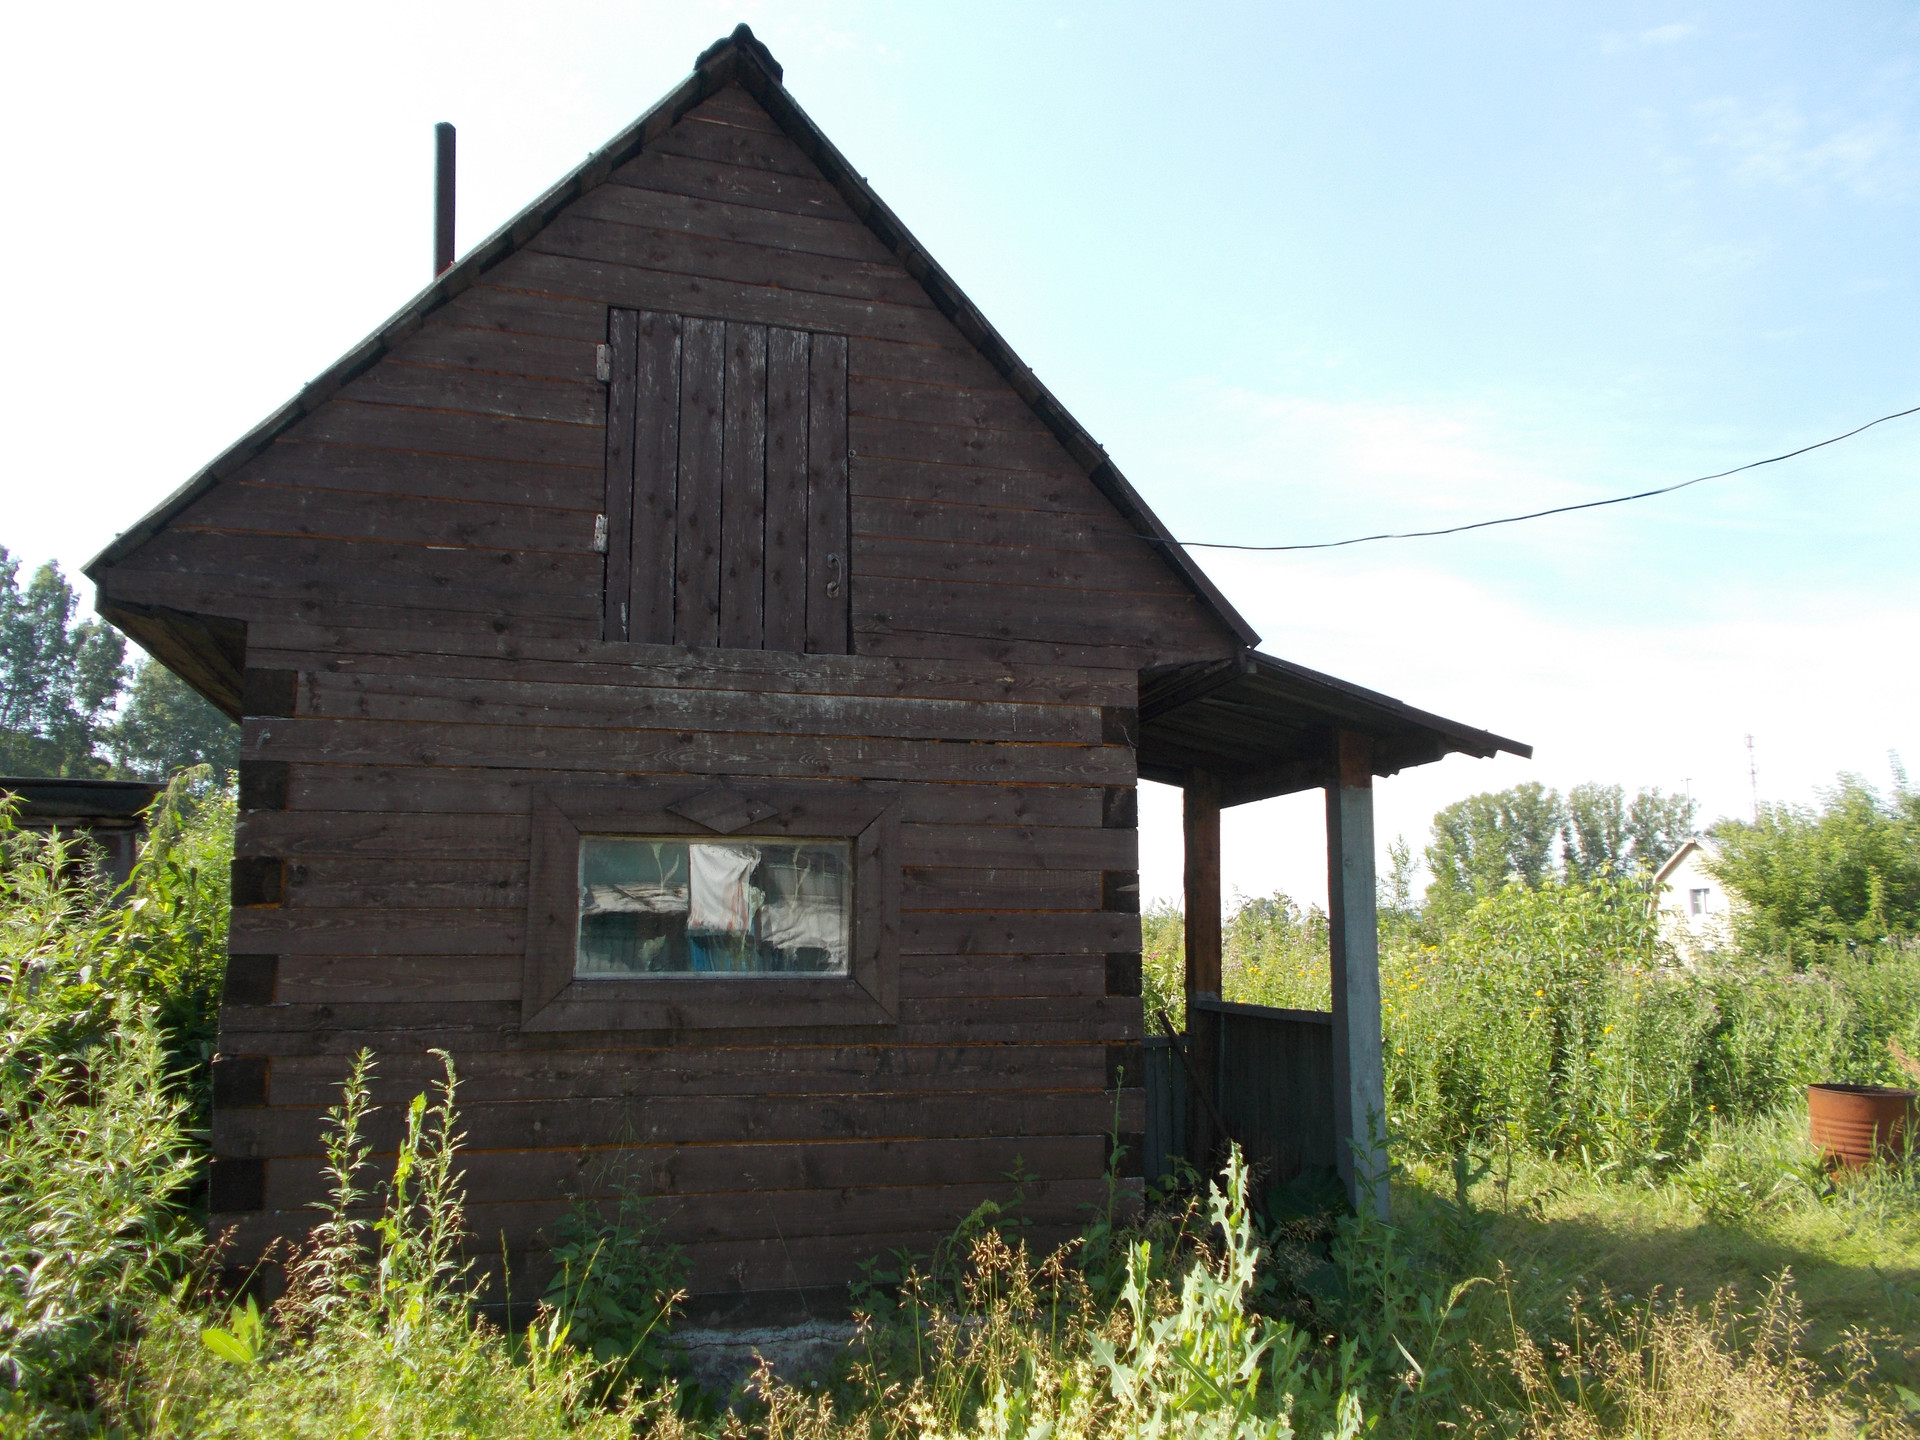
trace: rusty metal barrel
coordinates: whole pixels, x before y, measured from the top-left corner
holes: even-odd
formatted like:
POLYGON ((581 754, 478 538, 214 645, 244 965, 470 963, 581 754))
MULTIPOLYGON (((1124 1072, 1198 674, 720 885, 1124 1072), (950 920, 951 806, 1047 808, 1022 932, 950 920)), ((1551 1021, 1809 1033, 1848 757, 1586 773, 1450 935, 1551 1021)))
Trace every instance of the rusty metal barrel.
POLYGON ((1877 1158, 1898 1159, 1905 1157, 1913 1133, 1920 1092, 1911 1089, 1861 1084, 1826 1083, 1808 1085, 1809 1138, 1831 1162, 1852 1166, 1868 1165, 1877 1158))

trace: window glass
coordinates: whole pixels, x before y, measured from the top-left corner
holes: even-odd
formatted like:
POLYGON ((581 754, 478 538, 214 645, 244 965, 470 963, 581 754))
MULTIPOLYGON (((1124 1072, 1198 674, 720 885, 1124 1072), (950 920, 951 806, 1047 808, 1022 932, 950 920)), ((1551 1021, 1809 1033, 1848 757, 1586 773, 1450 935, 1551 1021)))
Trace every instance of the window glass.
POLYGON ((768 841, 755 839, 691 840, 683 838, 582 837, 579 861, 579 925, 575 974, 582 976, 776 974, 847 975, 852 894, 850 843, 844 840, 768 841))

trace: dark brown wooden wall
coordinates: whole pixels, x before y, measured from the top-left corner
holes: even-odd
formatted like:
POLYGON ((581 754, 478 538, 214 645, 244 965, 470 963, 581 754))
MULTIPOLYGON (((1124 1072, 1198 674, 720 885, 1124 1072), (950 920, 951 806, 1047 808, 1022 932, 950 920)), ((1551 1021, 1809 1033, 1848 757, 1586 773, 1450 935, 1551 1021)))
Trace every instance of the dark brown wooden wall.
MULTIPOLYGON (((107 575, 103 595, 247 622, 248 695, 232 970, 217 1069, 215 1209, 247 1249, 311 1223, 319 1120, 353 1050, 373 1047, 389 1130, 445 1046, 461 1066, 473 1221, 483 1252, 536 1250, 538 1232, 613 1150, 626 1146, 704 1291, 843 1284, 860 1257, 930 1241, 987 1195, 1005 1198, 1016 1157, 1039 1178, 1035 1216, 1059 1231, 1095 1196, 1115 1107, 1107 1076, 1140 1034, 1130 715, 1141 665, 1226 654, 1235 644, 1074 466, 1057 443, 749 97, 725 90, 425 324, 419 333, 107 575), (901 781, 904 863, 900 1024, 882 1030, 523 1035, 517 1028, 532 788, 646 775, 901 781), (603 565, 592 531, 605 500, 605 388, 594 376, 611 306, 847 337, 851 652, 840 656, 624 643, 602 638, 603 565)), ((1127 1092, 1119 1128, 1141 1130, 1138 1092, 1127 1092)))

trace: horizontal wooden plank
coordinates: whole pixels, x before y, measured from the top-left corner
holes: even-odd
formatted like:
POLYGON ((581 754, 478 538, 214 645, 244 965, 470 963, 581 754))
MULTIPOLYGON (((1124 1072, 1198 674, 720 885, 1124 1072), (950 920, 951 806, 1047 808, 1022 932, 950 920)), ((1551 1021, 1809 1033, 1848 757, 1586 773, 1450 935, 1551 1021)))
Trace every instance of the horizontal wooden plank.
POLYGON ((784 249, 794 253, 875 263, 893 259, 868 228, 849 216, 803 216, 755 209, 700 198, 624 186, 599 186, 569 207, 569 215, 680 233, 691 237, 726 240, 784 249))
MULTIPOLYGON (((488 814, 424 813, 408 809, 394 812, 256 811, 241 815, 236 840, 237 854, 281 857, 295 862, 325 856, 357 856, 395 860, 500 861, 524 863, 529 845, 529 812, 522 810, 488 814)), ((907 822, 900 826, 900 856, 904 866, 1043 872, 1092 872, 1138 868, 1138 831, 1131 829, 1028 825, 907 822)), ((296 722, 274 721, 280 727, 296 722)))
POLYGON ((447 456, 590 467, 600 464, 604 443, 602 420, 568 422, 470 413, 386 403, 366 403, 339 396, 303 419, 288 433, 301 442, 376 445, 447 456))
POLYGON ((1084 647, 1100 646, 1153 647, 1216 634, 1218 628, 1194 596, 1031 585, 983 585, 944 579, 903 580, 855 574, 854 628, 864 633, 925 629, 989 639, 1046 641, 1084 647))
POLYGON ((499 282, 556 298, 582 300, 712 318, 860 336, 938 342, 949 323, 932 306, 821 294, 689 275, 673 271, 523 250, 499 267, 499 282))
MULTIPOLYGON (((462 1003, 292 1004, 229 1006, 221 1014, 221 1044, 229 1053, 265 1056, 351 1056, 364 1047, 382 1054, 446 1048, 464 1055, 482 1051, 542 1048, 534 1042, 559 1038, 578 1044, 588 1032, 538 1032, 528 1037, 519 1031, 519 1004, 499 1001, 462 1003)), ((1063 997, 1039 1006, 1029 996, 1006 997, 910 997, 902 1001, 902 1022, 886 1031, 889 1040, 902 1044, 991 1044, 1022 1045, 1130 1042, 1143 1036, 1140 999, 1063 997)), ((762 1043, 774 1038, 850 1043, 872 1040, 870 1028, 821 1025, 733 1031, 700 1031, 701 1038, 715 1045, 762 1043)), ((665 1042, 665 1032, 597 1032, 603 1043, 644 1044, 665 1042)))
MULTIPOLYGON (((519 814, 530 808, 530 790, 553 783, 553 776, 542 770, 300 764, 290 768, 288 808, 296 810, 340 810, 349 812, 519 814)), ((899 795, 903 819, 917 823, 1098 827, 1102 821, 1102 789, 1078 785, 918 784, 903 781, 899 795)), ((632 776, 610 772, 568 772, 567 783, 602 784, 630 783, 632 776)))
POLYGON ((536 379, 599 387, 596 372, 596 343, 587 339, 520 333, 491 326, 475 326, 448 321, 443 310, 428 319, 419 330, 393 347, 377 368, 392 366, 452 367, 457 370, 520 379, 536 379))
POLYGON ((605 342, 607 333, 606 303, 590 297, 548 293, 542 289, 503 283, 498 267, 487 278, 452 298, 438 314, 448 325, 480 330, 497 330, 518 335, 593 345, 605 342))
POLYGON ((1098 910, 1101 905, 1101 872, 1096 870, 1040 870, 1021 867, 987 868, 955 868, 907 867, 903 873, 902 910, 1098 910))
MULTIPOLYGON (((855 1187, 1004 1185, 1017 1164, 1053 1183, 1099 1180, 1104 1163, 1104 1145, 1098 1136, 979 1139, 850 1141, 699 1146, 618 1146, 593 1149, 466 1152, 461 1161, 468 1196, 498 1204, 578 1197, 613 1197, 624 1183, 642 1196, 707 1197, 735 1193, 834 1191, 855 1187)), ((324 1176, 310 1158, 269 1160, 265 1196, 267 1210, 297 1211, 326 1196, 324 1176)))
POLYGON ((1071 468, 1072 462, 1050 432, 1037 428, 996 429, 889 419, 854 414, 849 416, 849 439, 864 468, 885 461, 909 461, 1052 473, 1071 468))
POLYGON ((372 495, 574 510, 597 510, 604 487, 603 467, 535 464, 512 459, 480 460, 469 457, 431 455, 400 448, 299 442, 286 437, 237 472, 236 479, 288 486, 307 486, 360 497, 372 495))
POLYGON ((548 226, 529 245, 530 250, 595 263, 603 262, 735 284, 923 308, 932 305, 924 291, 891 257, 873 260, 811 254, 774 245, 699 236, 624 219, 598 218, 569 213, 548 226))
POLYGON ((372 504, 363 492, 302 484, 258 483, 242 480, 221 484, 191 505, 172 522, 173 530, 260 534, 303 539, 485 550, 593 554, 594 509, 560 509, 510 503, 476 503, 462 499, 389 494, 372 504))
POLYGON ((689 113, 681 122, 664 133, 650 149, 665 154, 823 180, 821 169, 775 124, 755 125, 742 114, 711 111, 705 104, 689 113))
POLYGON ((502 860, 525 864, 529 853, 530 820, 527 812, 496 815, 258 811, 241 814, 236 829, 236 852, 243 855, 269 855, 296 861, 307 857, 360 855, 380 858, 502 860))
POLYGON ((389 356, 344 386, 336 402, 407 407, 460 414, 599 427, 605 425, 606 389, 589 373, 578 379, 565 380, 478 370, 455 365, 411 363, 389 356))
POLYGON ((769 778, 822 778, 994 780, 1018 783, 1130 784, 1133 778, 1133 751, 1120 746, 1009 743, 724 733, 715 731, 619 730, 573 726, 412 724, 382 720, 338 720, 298 717, 277 721, 271 729, 242 741, 246 757, 301 762, 527 767, 537 766, 557 772, 615 771, 660 776, 754 775, 769 778))
POLYGON ((656 147, 643 152, 613 171, 607 183, 643 190, 665 192, 743 207, 796 215, 856 219, 838 191, 820 175, 796 175, 675 154, 656 147))
POLYGON ((377 998, 368 987, 414 998, 518 999, 525 926, 525 909, 426 909, 306 907, 235 908, 230 941, 238 953, 277 953, 283 957, 276 994, 280 1000, 325 1002, 337 991, 366 1004, 377 998), (289 957, 396 957, 386 974, 369 965, 338 967, 331 981, 322 973, 326 968, 310 958, 293 967, 289 957), (475 977, 476 992, 456 994, 452 990, 468 972, 475 977), (315 993, 292 994, 295 974, 310 977, 300 982, 315 993), (488 957, 509 957, 513 964, 493 964, 488 957))
POLYGON ((1002 997, 1023 997, 1037 1005, 1047 1005, 1060 998, 1105 995, 1105 958, 1094 954, 1054 956, 1022 953, 1017 955, 921 956, 903 958, 900 985, 901 996, 912 999, 1002 997))
MULTIPOLYGON (((1104 1047, 1097 1044, 1006 1045, 813 1045, 771 1042, 757 1046, 692 1043, 589 1049, 482 1051, 455 1057, 463 1102, 661 1095, 806 1095, 825 1090, 837 1093, 1087 1089, 1105 1084, 1104 1047)), ((300 1106, 335 1105, 349 1063, 344 1056, 288 1056, 271 1062, 271 1103, 300 1106)), ((424 1052, 381 1056, 372 1076, 371 1093, 375 1104, 403 1105, 441 1077, 440 1061, 424 1052)))
POLYGON ((377 673, 423 674, 481 679, 551 681, 810 694, 1123 706, 1135 704, 1137 676, 1129 669, 1002 665, 990 662, 903 659, 730 650, 693 650, 685 647, 588 641, 550 641, 343 626, 268 622, 249 631, 249 654, 280 656, 287 668, 306 669, 318 663, 377 673))
MULTIPOLYGON (((561 1106, 547 1100, 467 1103, 460 1110, 461 1125, 469 1151, 670 1143, 678 1145, 928 1138, 1063 1136, 1107 1133, 1115 1120, 1115 1094, 1096 1088, 920 1094, 815 1093, 796 1096, 643 1096, 577 1100, 561 1106)), ((276 1106, 264 1109, 229 1109, 213 1116, 214 1153, 279 1157, 320 1154, 326 1112, 318 1107, 276 1106)), ((371 1112, 361 1133, 376 1151, 393 1152, 405 1125, 405 1111, 396 1105, 371 1112)), ((1129 1105, 1140 1106, 1139 1091, 1118 1092, 1122 1121, 1129 1105)))
MULTIPOLYGON (((1167 604, 1181 610, 1187 593, 1174 575, 1131 536, 1074 535, 1067 527, 1036 523, 1031 545, 1008 543, 1020 527, 1008 512, 975 512, 972 507, 887 505, 883 511, 864 501, 855 506, 857 532, 854 541, 854 573, 862 577, 908 581, 926 579, 999 587, 1027 587, 1162 596, 1167 604)), ((991 596, 982 594, 982 605, 991 607, 991 596)))
POLYGON ((408 910, 456 907, 474 909, 525 908, 527 860, 482 858, 434 859, 411 857, 399 863, 392 859, 332 856, 319 859, 297 861, 287 866, 287 905, 290 909, 377 906, 408 910))
POLYGON ((1046 517, 1080 515, 1125 529, 1116 512, 1083 475, 1062 465, 1043 470, 1001 469, 971 465, 894 459, 855 462, 850 468, 850 483, 856 504, 866 497, 898 499, 916 503, 963 505, 1046 517))
POLYGON ((599 598, 591 575, 597 555, 507 550, 483 551, 415 544, 222 533, 168 529, 149 541, 136 558, 140 564, 115 567, 114 593, 121 594, 141 576, 181 581, 217 576, 218 594, 246 595, 245 581, 263 587, 266 594, 331 602, 351 597, 359 602, 447 609, 470 607, 522 619, 537 615, 598 620, 599 598))
POLYGON ((253 625, 290 622, 318 625, 339 624, 366 632, 402 629, 445 636, 451 644, 461 633, 510 643, 522 639, 575 640, 599 632, 599 616, 544 615, 536 605, 521 613, 505 613, 489 605, 488 598, 447 591, 426 595, 383 588, 369 601, 366 587, 308 585, 292 591, 271 577, 135 569, 125 563, 114 568, 99 593, 115 600, 165 606, 191 613, 218 614, 253 625))
POLYGON ((901 955, 973 956, 977 955, 1100 954, 1141 949, 1140 917, 1130 913, 1026 912, 990 915, 966 912, 903 912, 900 919, 901 955))
MULTIPOLYGON (((287 867, 287 909, 389 907, 400 910, 524 908, 526 867, 524 860, 329 858, 298 861, 287 867)), ((1015 868, 957 869, 914 867, 904 871, 901 904, 907 910, 1098 910, 1101 906, 1101 871, 1050 871, 1015 868)))
MULTIPOLYGON (((972 384, 940 383, 871 375, 849 378, 848 402, 849 414, 873 420, 950 426, 962 430, 982 429, 1050 435, 1030 406, 990 368, 972 384)), ((880 342, 869 342, 867 348, 903 349, 880 342)))
POLYGON ((1102 734, 1100 707, 833 695, 645 687, 623 684, 451 678, 373 672, 358 666, 347 672, 307 671, 301 713, 321 717, 443 723, 454 725, 538 725, 554 723, 634 730, 721 728, 737 732, 770 731, 792 736, 997 740, 1037 743, 1098 744, 1102 734))

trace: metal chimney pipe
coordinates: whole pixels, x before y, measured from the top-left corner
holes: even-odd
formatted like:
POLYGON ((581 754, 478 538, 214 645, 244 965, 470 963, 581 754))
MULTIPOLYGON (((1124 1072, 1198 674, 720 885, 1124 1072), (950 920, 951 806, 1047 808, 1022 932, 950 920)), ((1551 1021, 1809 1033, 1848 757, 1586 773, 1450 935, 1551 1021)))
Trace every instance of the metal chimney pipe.
POLYGON ((434 276, 438 277, 453 265, 455 252, 455 127, 446 121, 435 125, 435 198, 433 252, 434 276))

